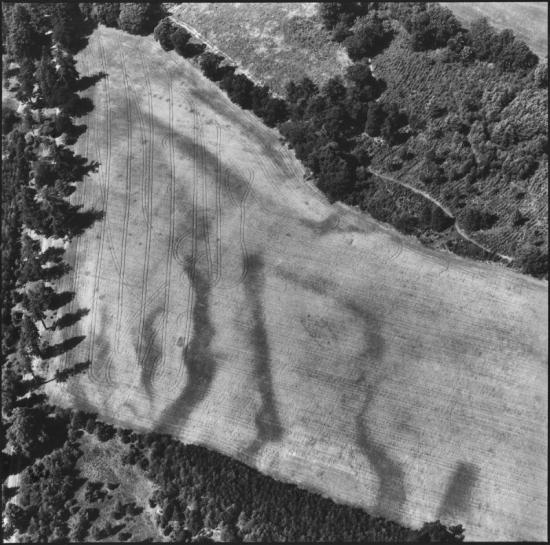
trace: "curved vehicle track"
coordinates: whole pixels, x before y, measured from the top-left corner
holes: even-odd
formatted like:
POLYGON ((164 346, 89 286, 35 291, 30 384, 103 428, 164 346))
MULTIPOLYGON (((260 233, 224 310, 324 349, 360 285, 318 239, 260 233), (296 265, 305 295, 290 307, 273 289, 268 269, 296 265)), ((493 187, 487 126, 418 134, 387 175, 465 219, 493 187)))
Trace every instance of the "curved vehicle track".
MULTIPOLYGON (((119 337, 120 328, 124 303, 124 283, 126 271, 126 261, 128 230, 128 226, 130 213, 132 182, 132 130, 131 101, 127 70, 122 45, 119 40, 119 52, 121 63, 121 69, 126 102, 126 121, 127 125, 126 138, 127 142, 126 163, 125 197, 124 203, 122 235, 121 254, 120 259, 121 267, 118 284, 117 307, 115 323, 115 338, 119 337)), ((114 348, 114 352, 118 352, 118 343, 114 348)))
MULTIPOLYGON (((100 229, 100 240, 96 262, 94 288, 93 292, 94 294, 91 313, 91 328, 89 346, 88 359, 91 363, 89 374, 90 378, 93 382, 100 383, 101 378, 95 374, 97 366, 94 360, 94 352, 96 341, 97 313, 99 285, 100 278, 99 274, 101 270, 103 258, 103 250, 105 239, 105 234, 107 227, 107 221, 102 221, 100 229)), ((107 155, 106 162, 105 187, 103 193, 102 206, 102 210, 106 211, 109 192, 111 155, 111 104, 109 84, 109 77, 108 75, 102 80, 104 81, 106 113, 106 151, 107 155)), ((107 75, 107 63, 101 38, 98 34, 97 40, 99 51, 99 55, 103 70, 107 75)))

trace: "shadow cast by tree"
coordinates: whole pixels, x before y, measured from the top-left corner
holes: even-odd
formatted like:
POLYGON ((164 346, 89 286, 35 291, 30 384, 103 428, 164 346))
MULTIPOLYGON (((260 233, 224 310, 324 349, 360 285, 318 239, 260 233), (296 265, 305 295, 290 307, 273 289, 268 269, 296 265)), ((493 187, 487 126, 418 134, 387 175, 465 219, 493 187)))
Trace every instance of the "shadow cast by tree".
POLYGON ((100 81, 106 77, 108 77, 108 74, 102 71, 88 76, 83 76, 76 80, 72 88, 76 92, 80 92, 85 90, 95 85, 100 81))
POLYGON ((44 359, 48 359, 56 357, 65 353, 71 350, 83 341, 86 337, 82 335, 70 338, 54 345, 47 346, 41 350, 41 357, 44 359))
POLYGON ((52 293, 49 303, 49 309, 53 311, 57 310, 71 302, 75 298, 76 293, 72 291, 66 291, 58 293, 52 293))
POLYGON ((92 208, 85 211, 75 213, 67 222, 68 227, 72 236, 79 236, 92 226, 95 222, 103 219, 105 214, 104 211, 99 210, 92 208))
POLYGON ((77 323, 82 317, 87 315, 91 311, 87 308, 78 309, 74 312, 67 313, 62 316, 51 325, 50 329, 54 330, 57 329, 61 329, 69 327, 77 323))

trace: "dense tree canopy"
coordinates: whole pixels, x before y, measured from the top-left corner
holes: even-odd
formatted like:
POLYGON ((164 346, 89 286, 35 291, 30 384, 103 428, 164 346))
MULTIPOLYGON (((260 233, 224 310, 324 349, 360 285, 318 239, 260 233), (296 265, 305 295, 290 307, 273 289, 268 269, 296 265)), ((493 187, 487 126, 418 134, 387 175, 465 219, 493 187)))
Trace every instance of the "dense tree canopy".
POLYGON ((14 409, 11 422, 11 426, 7 429, 6 437, 14 449, 15 453, 27 457, 32 457, 40 446, 46 443, 48 439, 45 427, 45 415, 40 409, 34 408, 24 408, 18 407, 14 409))
POLYGON ((123 30, 132 34, 146 35, 152 32, 159 21, 164 15, 164 11, 160 3, 143 2, 145 3, 120 3, 120 11, 118 21, 118 26, 123 30))
POLYGON ((154 29, 153 35, 155 40, 158 41, 161 46, 165 51, 169 51, 174 49, 174 44, 172 38, 172 34, 175 30, 174 25, 168 17, 165 17, 158 23, 154 29))
POLYGON ((42 41, 35 29, 26 6, 21 3, 16 3, 13 8, 9 25, 7 39, 9 53, 20 61, 26 58, 34 59, 40 57, 40 49, 42 41))
POLYGON ((391 41, 393 34, 393 30, 389 21, 380 17, 375 10, 367 15, 358 19, 352 29, 353 33, 343 41, 349 56, 354 62, 366 57, 373 57, 387 46, 391 41))
POLYGON ((118 20, 120 13, 120 3, 116 2, 100 2, 94 3, 94 7, 95 15, 99 23, 103 24, 109 27, 118 27, 118 20))
POLYGON ((51 14, 52 34, 52 40, 60 45, 69 52, 75 53, 84 46, 86 42, 83 38, 81 31, 85 24, 83 15, 77 2, 73 2, 54 3, 51 14))

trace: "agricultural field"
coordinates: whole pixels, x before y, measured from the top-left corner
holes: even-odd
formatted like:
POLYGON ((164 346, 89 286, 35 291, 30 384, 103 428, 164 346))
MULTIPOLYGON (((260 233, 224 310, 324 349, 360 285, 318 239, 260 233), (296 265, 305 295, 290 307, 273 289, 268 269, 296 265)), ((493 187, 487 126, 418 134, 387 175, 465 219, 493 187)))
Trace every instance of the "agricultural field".
POLYGON ((500 30, 507 28, 512 29, 517 36, 526 42, 533 51, 542 58, 547 57, 548 53, 548 2, 440 2, 440 4, 452 10, 457 17, 467 24, 481 17, 487 17, 490 23, 500 30))
POLYGON ((106 212, 104 219, 76 240, 67 250, 74 269, 62 287, 77 292, 70 310, 90 309, 78 324, 53 335, 86 336, 76 348, 51 363, 65 368, 81 361, 93 361, 89 373, 64 384, 53 382, 45 386, 53 403, 96 411, 102 419, 133 429, 162 431, 231 456, 283 481, 289 481, 412 527, 437 518, 446 524, 464 524, 467 540, 546 540, 547 475, 547 283, 486 263, 468 261, 448 253, 432 251, 354 209, 339 204, 331 205, 314 186, 303 180, 304 169, 276 134, 252 114, 237 107, 187 60, 162 50, 152 37, 138 37, 100 26, 78 57, 78 70, 84 75, 105 71, 109 76, 87 91, 96 108, 82 121, 89 127, 76 149, 101 165, 73 199, 106 212))
POLYGON ((324 29, 317 14, 316 3, 184 3, 172 5, 171 13, 176 20, 191 26, 200 33, 203 39, 215 45, 226 56, 233 59, 250 76, 268 85, 276 92, 283 95, 288 81, 297 81, 306 76, 318 84, 323 83, 333 76, 342 74, 347 66, 351 63, 344 48, 332 41, 330 32, 324 29))

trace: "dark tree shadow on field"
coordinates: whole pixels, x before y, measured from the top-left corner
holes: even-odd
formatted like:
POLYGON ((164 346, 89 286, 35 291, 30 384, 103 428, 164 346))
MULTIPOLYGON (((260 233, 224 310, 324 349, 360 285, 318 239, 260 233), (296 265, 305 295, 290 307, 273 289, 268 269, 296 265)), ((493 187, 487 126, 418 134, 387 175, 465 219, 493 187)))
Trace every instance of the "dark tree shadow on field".
POLYGON ((80 136, 85 133, 88 128, 86 124, 80 124, 78 125, 73 125, 70 131, 65 132, 67 136, 66 143, 68 145, 74 145, 77 141, 80 136))
POLYGON ((43 269, 43 280, 56 280, 60 278, 69 272, 73 268, 67 263, 63 262, 58 264, 57 264, 47 268, 43 269))
POLYGON ((53 323, 50 329, 54 330, 69 327, 77 323, 82 317, 87 315, 89 312, 89 308, 82 308, 77 310, 74 312, 66 313, 53 323))
POLYGON ((6 477, 9 475, 15 475, 19 473, 27 466, 33 461, 21 454, 15 455, 6 453, 2 451, 0 454, 1 458, 1 465, 2 475, 6 477))
POLYGON ((87 97, 81 97, 74 92, 71 97, 64 103, 65 112, 74 117, 81 117, 93 111, 94 107, 93 101, 87 97))
POLYGON ((71 302, 75 298, 76 293, 72 291, 63 291, 65 292, 56 293, 52 294, 51 298, 51 302, 49 306, 50 310, 57 310, 63 306, 71 302))
MULTIPOLYGON (((26 407, 28 408, 41 405, 47 401, 47 395, 44 393, 32 393, 30 396, 22 398, 16 401, 15 405, 18 407, 26 407)), ((41 381, 40 385, 43 383, 41 381)))
MULTIPOLYGON (((3 485, 2 490, 3 495, 3 499, 6 501, 10 499, 15 496, 19 488, 18 486, 10 487, 6 485, 3 485)), ((5 472, 1 474, 5 475, 5 472)), ((2 468, 2 472, 3 470, 5 468, 2 468)))
POLYGON ((105 72, 101 71, 100 72, 87 76, 80 77, 75 83, 72 88, 74 91, 78 92, 83 91, 96 84, 103 79, 109 75, 105 72))
POLYGON ((80 236, 97 221, 102 220, 105 215, 103 211, 97 210, 92 208, 88 210, 74 214, 67 223, 72 236, 80 236))
POLYGON ((91 360, 86 361, 77 363, 70 367, 66 369, 56 371, 53 380, 60 382, 66 382, 69 378, 83 373, 89 369, 91 365, 91 360))
POLYGON ((82 335, 80 336, 76 336, 57 344, 48 346, 41 350, 41 356, 45 359, 49 359, 60 355, 68 351, 73 349, 84 340, 87 336, 82 335))

